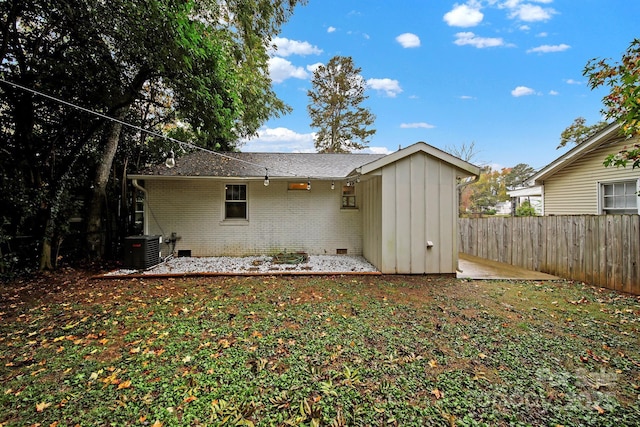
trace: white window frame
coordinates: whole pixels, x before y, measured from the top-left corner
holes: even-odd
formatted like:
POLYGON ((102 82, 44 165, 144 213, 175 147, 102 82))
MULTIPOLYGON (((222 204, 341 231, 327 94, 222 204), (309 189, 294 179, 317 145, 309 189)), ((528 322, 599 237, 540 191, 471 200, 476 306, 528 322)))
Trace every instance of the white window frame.
MULTIPOLYGON (((607 208, 605 202, 605 186, 609 186, 617 184, 630 184, 635 187, 636 206, 635 213, 640 215, 640 197, 638 197, 638 193, 640 190, 640 179, 628 179, 626 180, 623 179, 619 180, 598 182, 598 209, 599 213, 604 215, 609 214, 627 214, 630 212, 622 212, 630 210, 629 208, 607 208), (614 212, 617 210, 621 212, 614 212)), ((616 197, 615 193, 612 197, 616 197)))
POLYGON ((351 185, 345 184, 341 187, 341 209, 353 210, 358 209, 358 200, 356 188, 354 183, 351 183, 351 185), (349 188, 352 192, 349 194, 345 194, 345 188, 349 188), (353 205, 349 204, 349 200, 353 200, 353 205))
POLYGON ((229 182, 224 185, 223 189, 222 202, 222 217, 223 223, 247 223, 249 219, 249 190, 250 186, 245 182, 229 182), (227 202, 244 202, 245 206, 245 218, 235 217, 227 217, 227 202), (231 199, 227 201, 227 190, 229 186, 245 186, 245 196, 244 200, 236 199, 238 200, 231 199))

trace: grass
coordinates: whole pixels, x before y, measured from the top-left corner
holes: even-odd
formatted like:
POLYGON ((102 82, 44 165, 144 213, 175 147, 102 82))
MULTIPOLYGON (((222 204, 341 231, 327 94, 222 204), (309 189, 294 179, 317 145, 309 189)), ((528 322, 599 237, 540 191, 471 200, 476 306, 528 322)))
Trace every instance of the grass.
POLYGON ((282 277, 116 280, 91 280, 71 271, 67 276, 45 276, 35 282, 6 284, 0 294, 0 426, 92 426, 96 425, 149 426, 245 425, 268 426, 402 426, 555 425, 615 426, 640 424, 640 299, 568 282, 471 281, 422 277, 282 277))

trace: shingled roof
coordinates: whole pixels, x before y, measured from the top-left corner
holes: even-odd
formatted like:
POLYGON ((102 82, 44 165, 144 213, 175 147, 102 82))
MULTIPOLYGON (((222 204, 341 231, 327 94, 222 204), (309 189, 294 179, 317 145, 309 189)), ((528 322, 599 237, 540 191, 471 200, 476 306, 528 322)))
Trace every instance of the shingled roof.
POLYGON ((237 152, 216 154, 208 152, 199 151, 176 159, 176 167, 168 168, 163 164, 155 166, 131 176, 141 178, 154 176, 171 177, 239 177, 243 178, 264 177, 267 171, 270 177, 307 177, 321 179, 343 178, 347 176, 357 168, 384 157, 380 154, 331 154, 309 153, 247 153, 237 152))

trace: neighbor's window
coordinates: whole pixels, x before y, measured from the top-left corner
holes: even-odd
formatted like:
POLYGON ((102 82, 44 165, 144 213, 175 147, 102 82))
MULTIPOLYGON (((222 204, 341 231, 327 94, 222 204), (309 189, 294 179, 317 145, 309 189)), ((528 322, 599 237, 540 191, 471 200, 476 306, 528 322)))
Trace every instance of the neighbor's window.
POLYGON ((637 185, 636 181, 624 181, 626 182, 606 183, 601 184, 601 194, 602 210, 604 214, 638 214, 638 204, 637 185))
POLYGON ((344 185, 342 188, 342 208, 356 208, 356 202, 355 185, 344 185))
POLYGON ((244 184, 227 184, 225 187, 225 219, 247 219, 247 186, 244 184))

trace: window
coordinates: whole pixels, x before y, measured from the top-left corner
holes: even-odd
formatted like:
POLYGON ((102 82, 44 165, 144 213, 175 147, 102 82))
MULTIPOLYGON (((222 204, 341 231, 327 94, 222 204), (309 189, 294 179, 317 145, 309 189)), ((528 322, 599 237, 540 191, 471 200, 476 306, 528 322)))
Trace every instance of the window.
POLYGON ((356 208, 356 202, 355 185, 344 185, 342 188, 342 208, 356 208))
POLYGON ((602 212, 605 214, 634 214, 638 213, 638 204, 637 185, 636 181, 624 181, 626 182, 606 183, 601 184, 601 194, 602 212))
POLYGON ((144 197, 141 193, 137 193, 136 197, 134 209, 134 215, 133 222, 134 234, 144 234, 144 197))
POLYGON ((227 184, 225 187, 225 219, 247 219, 247 186, 244 184, 227 184))

